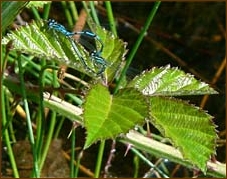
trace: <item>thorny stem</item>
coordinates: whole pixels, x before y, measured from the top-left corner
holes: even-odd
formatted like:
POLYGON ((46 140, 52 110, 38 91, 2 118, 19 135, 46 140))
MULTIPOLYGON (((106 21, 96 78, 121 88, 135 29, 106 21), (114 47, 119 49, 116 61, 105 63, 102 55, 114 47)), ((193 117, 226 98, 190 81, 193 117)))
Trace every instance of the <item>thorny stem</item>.
POLYGON ((104 178, 112 177, 108 175, 109 171, 108 171, 111 166, 111 163, 114 157, 114 154, 116 150, 115 148, 116 146, 116 142, 114 139, 111 146, 111 148, 108 159, 106 163, 104 171, 105 173, 104 174, 104 178))

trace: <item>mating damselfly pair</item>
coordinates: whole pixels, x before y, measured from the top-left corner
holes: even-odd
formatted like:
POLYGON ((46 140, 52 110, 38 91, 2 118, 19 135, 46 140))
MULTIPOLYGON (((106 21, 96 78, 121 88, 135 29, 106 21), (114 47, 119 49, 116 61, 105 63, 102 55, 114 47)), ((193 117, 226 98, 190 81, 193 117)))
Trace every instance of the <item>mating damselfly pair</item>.
POLYGON ((54 20, 53 19, 49 19, 47 23, 48 27, 65 35, 69 40, 76 54, 79 58, 81 62, 83 65, 84 69, 89 71, 93 73, 98 76, 100 75, 104 72, 106 68, 109 64, 102 56, 103 48, 104 45, 102 41, 98 35, 92 32, 87 30, 75 32, 72 32, 68 31, 65 27, 54 20), (94 40, 99 43, 99 49, 93 46, 92 48, 90 44, 85 41, 79 41, 82 46, 87 50, 88 50, 90 59, 93 65, 94 66, 98 68, 98 69, 99 70, 95 71, 91 68, 90 68, 80 51, 78 47, 78 44, 76 43, 74 38, 72 38, 76 35, 78 35, 82 36, 87 37, 94 40))
MULTIPOLYGON (((65 27, 54 20, 53 19, 49 19, 47 25, 48 23, 48 27, 60 32, 64 34, 70 41, 73 47, 73 48, 80 60, 86 70, 89 70, 98 75, 102 74, 104 71, 106 67, 107 63, 104 58, 101 57, 101 55, 103 48, 103 44, 101 40, 97 35, 90 31, 71 32, 67 31, 65 27), (98 72, 94 72, 86 63, 86 62, 76 44, 73 38, 74 35, 83 35, 88 37, 93 38, 98 41, 101 45, 101 47, 99 51, 97 50, 92 50, 90 53, 90 57, 93 64, 100 67, 100 69, 98 72)), ((81 45, 85 45, 87 44, 83 44, 81 45)), ((86 46, 85 47, 86 49, 86 46)))

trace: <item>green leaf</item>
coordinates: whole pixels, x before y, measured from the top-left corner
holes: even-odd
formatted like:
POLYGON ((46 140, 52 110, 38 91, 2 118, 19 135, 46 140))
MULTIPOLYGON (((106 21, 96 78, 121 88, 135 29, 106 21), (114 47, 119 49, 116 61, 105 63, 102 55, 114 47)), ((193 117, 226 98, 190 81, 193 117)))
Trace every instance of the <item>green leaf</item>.
POLYGON ((124 59, 127 52, 126 45, 127 47, 127 43, 120 39, 114 36, 114 35, 112 32, 108 31, 102 27, 94 24, 94 22, 90 19, 88 17, 88 24, 92 31, 94 32, 99 36, 102 41, 104 45, 103 51, 101 55, 108 63, 106 72, 106 77, 108 82, 111 82, 121 71, 122 70, 125 63, 124 59))
POLYGON ((136 77, 129 83, 128 87, 134 87, 140 91, 145 95, 159 96, 171 96, 192 95, 214 94, 218 94, 217 93, 214 89, 210 87, 205 83, 195 79, 192 74, 188 74, 177 68, 170 68, 170 65, 167 65, 167 66, 159 68, 155 67, 153 68, 149 71, 145 71, 140 75, 136 77))
POLYGON ((151 111, 151 121, 160 131, 163 135, 171 140, 175 146, 179 148, 185 158, 189 160, 198 167, 204 172, 206 171, 206 162, 210 159, 211 154, 215 153, 215 141, 217 137, 215 129, 215 125, 211 121, 212 117, 208 114, 200 109, 181 100, 172 98, 160 97, 150 97, 151 111))
MULTIPOLYGON (((2 39, 2 44, 6 44, 9 40, 13 40, 13 49, 31 55, 35 56, 39 58, 45 58, 49 60, 53 60, 61 64, 65 64, 82 72, 86 73, 78 57, 74 51, 71 42, 66 36, 59 32, 54 31, 53 29, 49 29, 45 21, 41 20, 37 20, 39 21, 34 21, 28 25, 22 26, 16 30, 11 32, 7 34, 8 35, 2 39)), ((84 48, 78 44, 76 45, 85 59, 89 59, 88 54, 84 52, 84 48)))
POLYGON ((20 1, 22 2, 18 1, 11 1, 7 2, 9 1, 4 1, 2 2, 1 3, 1 17, 2 21, 1 26, 1 32, 5 32, 6 28, 12 23, 15 18, 22 10, 28 3, 29 2, 20 1))
POLYGON ((84 115, 83 113, 84 120, 84 124, 87 131, 87 135, 86 142, 84 148, 88 148, 90 145, 98 140, 102 140, 106 139, 113 138, 122 133, 126 133, 131 129, 137 124, 140 124, 144 122, 144 118, 148 116, 148 105, 144 96, 139 92, 132 88, 124 89, 119 91, 117 95, 113 96, 109 93, 108 88, 101 85, 102 84, 97 84, 92 88, 87 96, 86 101, 84 105, 84 115))
MULTIPOLYGON (((8 35, 2 39, 2 44, 7 44, 8 40, 13 40, 13 48, 18 51, 41 58, 43 57, 52 60, 56 61, 57 63, 64 64, 70 67, 87 74, 92 77, 94 77, 94 73, 90 71, 85 69, 81 61, 78 56, 74 50, 72 45, 71 40, 61 33, 48 28, 46 21, 38 20, 39 21, 34 21, 30 24, 19 28, 18 29, 7 34, 8 35)), ((97 27, 98 31, 97 35, 101 35, 100 39, 104 41, 103 57, 111 64, 107 67, 108 81, 111 81, 113 77, 112 71, 112 65, 121 64, 122 60, 123 53, 120 52, 125 50, 120 48, 125 48, 124 42, 117 38, 113 38, 112 34, 105 30, 100 27, 97 27), (106 43, 111 44, 112 50, 108 50, 106 43), (115 52, 118 50, 119 52, 115 52)), ((89 52, 85 50, 83 46, 76 42, 75 42, 88 67, 92 69, 93 71, 98 72, 98 68, 97 65, 94 65, 89 55, 89 52)), ((114 71, 116 73, 116 67, 114 71)), ((96 33, 95 31, 92 32, 96 33)))
POLYGON ((34 7, 38 8, 42 8, 45 4, 50 3, 50 1, 30 1, 27 6, 27 8, 34 7))

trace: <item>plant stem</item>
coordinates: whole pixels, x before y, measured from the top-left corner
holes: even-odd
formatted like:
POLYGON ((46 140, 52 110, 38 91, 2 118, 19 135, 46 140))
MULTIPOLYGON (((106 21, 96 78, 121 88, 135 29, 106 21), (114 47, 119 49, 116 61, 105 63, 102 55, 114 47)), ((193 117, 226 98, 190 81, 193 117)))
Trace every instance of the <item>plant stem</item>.
POLYGON ((40 165, 40 169, 41 171, 44 164, 49 148, 50 145, 52 140, 51 141, 53 134, 56 121, 56 112, 54 112, 51 114, 50 127, 48 131, 48 135, 47 136, 45 145, 43 150, 42 153, 40 165))
POLYGON ((51 1, 50 3, 44 4, 43 17, 43 19, 47 20, 49 16, 50 9, 51 5, 51 1))
POLYGON ((101 167, 103 155, 105 146, 105 140, 102 140, 100 144, 99 149, 98 156, 96 164, 95 172, 94 176, 95 178, 99 178, 101 167))
MULTIPOLYGON (((82 114, 82 110, 81 108, 71 104, 71 103, 65 101, 61 101, 63 100, 54 96, 55 95, 50 96, 50 95, 45 93, 44 96, 44 103, 45 107, 49 108, 52 110, 57 111, 65 117, 66 117, 72 121, 76 121, 81 124, 83 123, 83 119, 80 115, 82 114)), ((15 81, 14 79, 7 78, 5 79, 4 80, 4 85, 12 92, 16 94, 21 95, 21 91, 17 90, 18 89, 20 84, 19 80, 15 81)), ((29 87, 27 87, 27 93, 28 95, 30 100, 38 104, 39 100, 39 96, 36 91, 29 89, 29 87)))
POLYGON ((75 129, 71 129, 74 131, 72 131, 71 140, 71 151, 70 166, 70 177, 72 178, 76 177, 75 174, 75 168, 74 164, 75 156, 75 144, 76 136, 75 129))
POLYGON ((80 164, 81 159, 83 154, 83 149, 78 155, 76 163, 75 172, 74 176, 77 177, 78 177, 79 170, 80 164))
POLYGON ((21 85, 21 89, 24 105, 26 114, 27 124, 28 128, 29 136, 30 141, 33 155, 33 164, 34 168, 33 169, 35 176, 35 177, 39 177, 40 175, 40 170, 38 166, 37 152, 34 139, 33 133, 31 120, 30 116, 30 112, 29 109, 26 95, 25 86, 23 75, 23 72, 21 60, 21 55, 19 55, 18 62, 19 70, 19 74, 21 85))
MULTIPOLYGON (((37 152, 36 154, 39 161, 41 159, 41 154, 43 142, 44 133, 45 129, 44 129, 46 125, 45 124, 44 103, 43 105, 43 95, 44 77, 45 73, 44 73, 46 68, 42 68, 40 72, 39 79, 39 96, 40 94, 39 103, 39 113, 36 122, 37 127, 36 136, 36 146, 37 152)), ((43 162, 41 161, 39 162, 41 162, 40 164, 43 162)))
POLYGON ((73 22, 72 18, 70 14, 70 12, 66 5, 66 2, 65 1, 61 1, 62 6, 64 10, 66 18, 68 22, 69 27, 73 27, 73 22))
POLYGON ((154 6, 150 13, 151 14, 149 14, 144 26, 141 31, 139 36, 128 57, 126 61, 126 64, 122 72, 118 81, 114 90, 114 92, 115 94, 118 90, 122 81, 123 80, 127 70, 131 63, 141 43, 146 34, 149 27, 156 13, 161 2, 162 1, 159 1, 155 2, 154 6))
MULTIPOLYGON (((16 141, 15 132, 13 128, 13 122, 12 124, 13 118, 13 114, 15 113, 13 113, 11 108, 10 105, 10 100, 9 102, 10 98, 9 100, 10 97, 7 97, 5 103, 7 104, 5 105, 4 105, 3 109, 7 108, 8 113, 7 116, 7 122, 4 126, 5 130, 7 128, 9 128, 9 133, 11 137, 11 143, 15 143, 16 141)), ((15 108, 17 107, 15 106, 14 106, 15 108)), ((4 132, 4 130, 1 131, 4 132)))
POLYGON ((93 19, 94 20, 96 24, 100 26, 100 24, 98 16, 95 8, 94 3, 93 1, 89 1, 90 9, 91 7, 91 12, 93 19))
POLYGON ((82 4, 87 14, 89 15, 90 11, 89 10, 86 2, 88 1, 82 1, 82 4))
POLYGON ((114 19, 112 8, 111 3, 110 1, 105 1, 106 9, 107 9, 107 13, 108 17, 111 30, 115 36, 116 37, 117 37, 117 33, 116 26, 114 19))
POLYGON ((68 1, 70 9, 71 9, 72 17, 75 23, 78 19, 78 12, 76 8, 75 3, 74 1, 68 1))
POLYGON ((37 9, 35 8, 37 7, 31 6, 31 9, 34 15, 35 20, 39 20, 40 18, 40 16, 37 9))
MULTIPOLYGON (((193 164, 183 158, 183 156, 179 150, 169 145, 164 144, 162 143, 146 137, 135 131, 130 131, 130 132, 126 134, 126 138, 122 139, 119 140, 122 142, 128 144, 128 143, 132 144, 135 148, 140 149, 149 153, 156 156, 157 157, 166 158, 174 162, 178 163, 187 167, 188 168, 194 169, 195 168, 193 164)), ((222 177, 226 178, 226 166, 225 164, 209 162, 208 160, 207 164, 207 168, 208 168, 207 174, 218 178, 222 177)))
POLYGON ((65 118, 66 117, 62 116, 59 123, 58 124, 55 131, 54 138, 55 139, 57 139, 59 135, 61 129, 65 120, 65 118))
POLYGON ((134 174, 133 178, 138 178, 139 170, 139 162, 140 160, 138 156, 136 154, 133 159, 134 166, 135 166, 134 170, 134 174))
MULTIPOLYGON (((46 140, 46 142, 42 153, 40 165, 40 169, 41 171, 44 164, 49 148, 50 145, 52 140, 55 126, 56 122, 56 115, 57 115, 55 111, 54 110, 51 114, 51 118, 48 133, 46 140)), ((56 71, 53 71, 53 86, 56 87, 58 86, 57 79, 57 75, 56 71)), ((54 63, 53 64, 54 66, 54 63)))
POLYGON ((109 175, 109 168, 111 167, 111 163, 114 157, 116 151, 115 147, 116 149, 116 140, 113 140, 112 143, 108 159, 107 160, 104 170, 104 176, 102 177, 107 178, 109 175))
POLYGON ((141 158, 141 160, 142 160, 146 163, 152 168, 153 168, 158 172, 159 172, 160 175, 165 178, 169 178, 169 176, 167 176, 164 172, 159 169, 151 162, 144 156, 136 149, 134 148, 129 149, 134 152, 137 156, 141 158))
MULTIPOLYGON (((19 175, 17 167, 14 156, 12 148, 10 144, 10 142, 9 133, 7 128, 6 127, 3 133, 4 139, 5 139, 5 143, 7 147, 7 150, 11 165, 13 172, 15 178, 19 178, 19 175)), ((2 117, 1 115, 2 119, 2 127, 5 127, 6 123, 7 123, 5 106, 5 98, 4 98, 5 96, 4 91, 5 93, 5 88, 2 88, 3 86, 1 82, 1 103, 2 117)))

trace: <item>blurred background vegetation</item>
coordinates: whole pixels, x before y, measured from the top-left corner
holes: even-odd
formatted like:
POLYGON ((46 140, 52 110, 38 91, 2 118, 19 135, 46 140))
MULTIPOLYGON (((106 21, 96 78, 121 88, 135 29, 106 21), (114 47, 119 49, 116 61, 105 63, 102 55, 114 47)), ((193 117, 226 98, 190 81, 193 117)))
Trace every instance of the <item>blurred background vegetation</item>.
MULTIPOLYGON (((139 73, 144 70, 149 69, 155 66, 164 66, 168 64, 172 66, 177 66, 186 72, 193 74, 198 79, 210 84, 220 94, 209 96, 206 100, 204 96, 196 96, 184 97, 184 99, 190 99, 190 103, 200 106, 214 116, 213 120, 217 127, 219 138, 217 142, 217 152, 216 159, 220 162, 225 163, 226 155, 225 143, 226 129, 225 120, 226 116, 225 95, 225 71, 226 29, 225 31, 226 23, 225 2, 162 2, 145 38, 142 43, 135 57, 128 73, 132 76, 139 73)), ((144 2, 112 2, 112 6, 115 19, 117 23, 117 31, 119 37, 128 43, 129 52, 138 37, 138 33, 144 24, 148 14, 154 3, 144 2)), ((121 143, 117 143, 115 156, 109 169, 109 176, 116 177, 134 177, 136 155, 131 152, 124 156, 126 146, 121 143)), ((93 145, 83 153, 81 163, 88 169, 94 171, 98 148, 98 145, 93 145)), ((163 160, 159 163, 166 165, 172 173, 170 173, 170 177, 188 177, 192 176, 192 172, 181 166, 167 160, 163 160)), ((63 6, 61 2, 53 2, 50 11, 50 17, 67 26, 67 24, 63 6)), ((27 128, 22 117, 16 112, 13 124, 17 140, 24 140, 27 128)), ((60 144, 59 150, 63 149, 66 151, 70 149, 70 143, 66 138, 69 133, 72 125, 69 120, 65 120, 60 133, 60 138, 62 138, 62 149, 60 144)), ((105 28, 109 29, 106 9, 103 3, 99 2, 96 6, 100 22, 105 28)), ((10 165, 2 144, 2 174, 5 176, 10 176, 10 165)), ((77 127, 76 132, 77 139, 76 144, 78 151, 83 147, 85 136, 85 130, 77 127)), ((157 177, 153 174, 149 175, 148 172, 150 168, 142 162, 139 163, 138 177, 157 177)), ((20 18, 25 22, 30 22, 34 17, 32 10, 25 8, 16 19, 20 18)), ((107 141, 103 160, 102 171, 104 171, 104 167, 111 147, 111 141, 107 141)), ((160 160, 151 155, 145 154, 154 164, 160 160)), ((76 1, 76 7, 80 10, 83 8, 82 3, 76 1)), ((84 177, 88 176, 85 172, 80 172, 79 176, 84 177)), ((152 133, 159 132, 151 126, 152 133)), ((42 14, 42 8, 39 8, 39 13, 42 14)), ((14 27, 10 26, 8 30, 14 27)), ((18 149, 21 150, 21 145, 18 149)))

